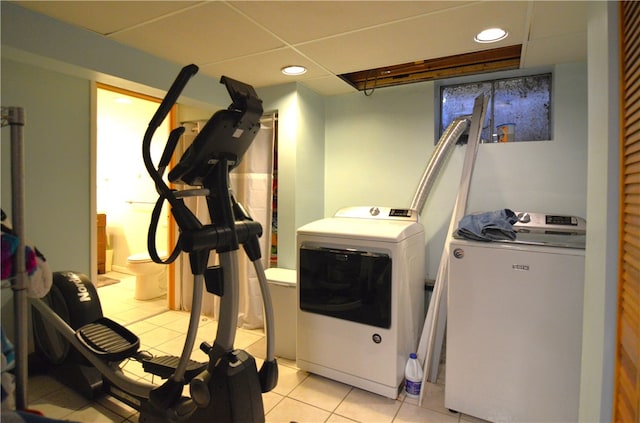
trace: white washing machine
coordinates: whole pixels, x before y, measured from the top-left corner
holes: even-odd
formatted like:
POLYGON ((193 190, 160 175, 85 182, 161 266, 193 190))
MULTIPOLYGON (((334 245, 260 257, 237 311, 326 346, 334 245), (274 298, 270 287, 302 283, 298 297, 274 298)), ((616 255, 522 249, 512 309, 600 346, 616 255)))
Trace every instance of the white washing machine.
POLYGON ((445 389, 445 407, 493 422, 576 422, 578 415, 581 363, 584 257, 586 222, 578 217, 526 213, 522 222, 516 224, 517 237, 515 242, 480 242, 455 239, 451 242, 448 287, 445 389))
POLYGON ((397 398, 404 375, 404 366, 410 353, 415 352, 424 317, 424 229, 410 210, 372 207, 342 209, 333 217, 316 221, 303 226, 297 232, 298 305, 297 310, 297 366, 302 369, 391 398, 397 398))

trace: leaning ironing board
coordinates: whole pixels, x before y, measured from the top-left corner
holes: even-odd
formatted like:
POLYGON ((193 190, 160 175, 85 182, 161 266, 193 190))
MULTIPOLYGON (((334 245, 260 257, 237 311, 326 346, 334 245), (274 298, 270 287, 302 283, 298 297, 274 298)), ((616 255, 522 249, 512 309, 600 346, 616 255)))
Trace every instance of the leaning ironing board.
MULTIPOLYGON (((443 251, 436 278, 433 297, 426 316, 422 334, 419 341, 418 350, 418 357, 424 364, 424 371, 423 380, 436 381, 444 336, 446 317, 446 292, 448 280, 447 278, 449 253, 449 247, 456 224, 466 214, 467 201, 477 152, 487 108, 488 98, 481 94, 475 98, 468 141, 458 193, 452 214, 443 251)), ((424 397, 424 389, 420 392, 419 405, 424 397)))

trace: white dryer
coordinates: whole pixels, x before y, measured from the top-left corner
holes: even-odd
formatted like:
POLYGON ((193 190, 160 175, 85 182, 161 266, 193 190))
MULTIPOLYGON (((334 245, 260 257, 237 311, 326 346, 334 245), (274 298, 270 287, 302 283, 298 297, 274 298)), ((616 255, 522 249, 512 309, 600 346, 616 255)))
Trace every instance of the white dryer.
POLYGON ((415 351, 424 318, 424 229, 411 210, 371 207, 342 209, 333 217, 319 220, 303 226, 297 230, 298 303, 297 314, 297 364, 299 368, 391 398, 397 398, 404 375, 404 367, 409 354, 415 351))
POLYGON ((584 257, 586 223, 582 218, 534 213, 520 213, 521 222, 515 225, 517 236, 515 242, 483 242, 455 239, 451 242, 448 287, 445 390, 445 404, 447 408, 494 422, 574 422, 578 420, 578 410, 581 364, 584 257))

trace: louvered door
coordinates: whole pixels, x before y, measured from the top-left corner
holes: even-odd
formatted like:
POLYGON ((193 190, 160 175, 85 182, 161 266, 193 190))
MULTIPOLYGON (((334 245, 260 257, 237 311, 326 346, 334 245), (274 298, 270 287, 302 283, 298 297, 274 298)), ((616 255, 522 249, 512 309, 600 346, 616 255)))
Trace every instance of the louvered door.
POLYGON ((621 237, 619 274, 617 348, 613 421, 636 423, 640 422, 640 30, 640 2, 620 1, 621 105, 621 182, 622 186, 621 203, 621 237))

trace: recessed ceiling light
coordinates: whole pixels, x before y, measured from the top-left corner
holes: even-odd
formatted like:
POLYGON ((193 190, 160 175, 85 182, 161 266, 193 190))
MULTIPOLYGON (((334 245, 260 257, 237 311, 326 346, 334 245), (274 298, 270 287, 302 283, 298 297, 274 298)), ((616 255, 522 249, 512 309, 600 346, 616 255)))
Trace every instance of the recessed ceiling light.
POLYGON ((508 32, 506 30, 499 28, 490 28, 482 31, 475 36, 474 40, 479 43, 490 43, 499 41, 504 39, 508 36, 508 32))
POLYGON ((292 76, 305 74, 307 70, 305 67, 297 65, 291 65, 289 66, 283 67, 281 70, 283 74, 292 76))

